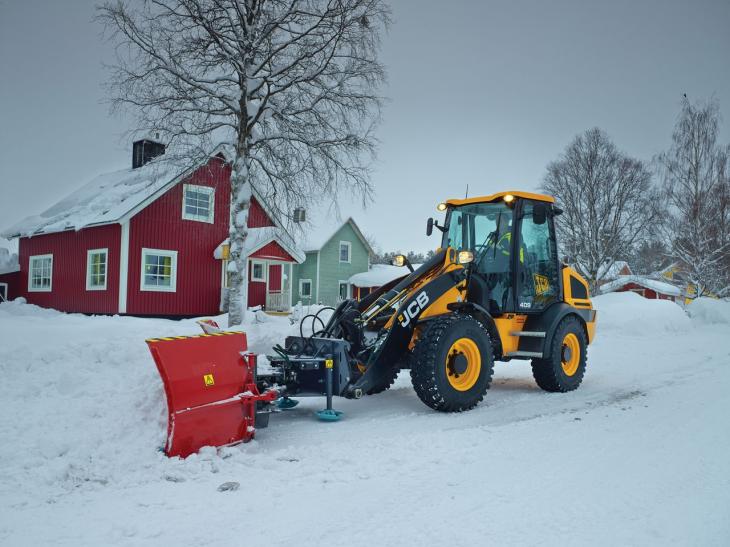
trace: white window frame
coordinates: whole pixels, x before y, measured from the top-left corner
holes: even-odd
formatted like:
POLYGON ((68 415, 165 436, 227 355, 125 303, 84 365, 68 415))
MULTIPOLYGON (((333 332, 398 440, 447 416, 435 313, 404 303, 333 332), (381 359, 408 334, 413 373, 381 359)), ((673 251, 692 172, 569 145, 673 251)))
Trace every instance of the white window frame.
POLYGON ((214 223, 215 188, 211 187, 192 184, 183 184, 182 205, 182 219, 187 220, 209 223, 214 223), (186 212, 186 195, 188 190, 193 190, 197 192, 206 193, 209 198, 209 214, 207 218, 196 215, 191 215, 186 212))
POLYGON ((338 300, 341 299, 341 295, 340 290, 341 285, 346 285, 347 287, 347 294, 345 298, 346 299, 352 298, 351 285, 347 280, 339 280, 338 283, 338 291, 337 296, 338 300))
POLYGON ((305 279, 300 279, 299 282, 299 296, 303 298, 312 298, 312 292, 313 286, 312 281, 309 277, 305 279), (303 291, 303 284, 305 283, 309 283, 309 289, 310 287, 309 294, 304 295, 303 291))
POLYGON ((8 292, 9 288, 7 283, 0 283, 0 302, 3 302, 8 300, 8 292), (2 290, 2 289, 4 288, 4 294, 2 290))
POLYGON ((340 263, 345 263, 350 264, 352 261, 352 246, 351 242, 347 241, 340 241, 338 248, 338 259, 340 263), (348 252, 348 260, 342 260, 341 250, 343 245, 347 246, 348 252))
POLYGON ((87 252, 86 284, 86 291, 102 291, 107 290, 108 278, 108 248, 101 248, 97 249, 89 249, 87 252), (94 286, 91 284, 92 272, 92 256, 104 253, 104 282, 103 286, 94 286))
POLYGON ((53 276, 53 254, 45 254, 43 255, 33 255, 29 257, 28 280, 28 292, 52 292, 53 276), (42 260, 45 259, 50 259, 50 264, 49 287, 39 287, 35 288, 32 286, 33 280, 33 264, 34 260, 42 260))
POLYGON ((266 261, 262 260, 251 259, 251 272, 250 281, 255 282, 267 282, 267 272, 268 270, 266 261), (262 267, 262 277, 254 277, 255 267, 259 263, 262 267))
POLYGON ((166 250, 146 248, 142 248, 141 255, 141 263, 140 272, 141 276, 140 283, 140 290, 146 292, 176 292, 177 262, 178 251, 174 250, 166 250), (157 285, 145 285, 145 257, 150 256, 167 256, 172 258, 171 267, 171 285, 168 287, 157 285))

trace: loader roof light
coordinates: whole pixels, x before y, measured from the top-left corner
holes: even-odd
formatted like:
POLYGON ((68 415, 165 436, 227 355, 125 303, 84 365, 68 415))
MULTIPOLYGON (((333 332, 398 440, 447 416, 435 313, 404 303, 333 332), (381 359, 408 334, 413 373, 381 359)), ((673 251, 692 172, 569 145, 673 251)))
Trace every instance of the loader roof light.
POLYGON ((447 204, 443 202, 437 205, 437 211, 441 212, 446 210, 447 208, 447 204))
POLYGON ((405 266, 406 262, 406 258, 405 255, 399 254, 393 257, 392 261, 392 265, 400 267, 405 266))
POLYGON ((514 195, 510 194, 506 194, 503 198, 504 202, 506 203, 510 203, 514 201, 515 197, 514 195))
POLYGON ((472 251, 471 251, 465 250, 467 251, 459 251, 457 260, 459 264, 467 264, 473 262, 474 258, 474 255, 472 251))

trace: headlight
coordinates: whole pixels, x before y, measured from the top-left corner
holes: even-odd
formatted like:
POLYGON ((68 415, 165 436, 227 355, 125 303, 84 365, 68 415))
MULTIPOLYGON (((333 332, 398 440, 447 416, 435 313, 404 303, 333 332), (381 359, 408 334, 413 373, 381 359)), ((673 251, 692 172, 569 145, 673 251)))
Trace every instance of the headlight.
POLYGON ((510 194, 506 194, 503 199, 505 203, 511 203, 515 198, 514 196, 510 194))
POLYGON ((392 261, 392 265, 400 267, 404 266, 406 263, 406 258, 404 255, 400 254, 394 257, 392 261))
POLYGON ((447 208, 447 204, 442 202, 437 205, 437 211, 439 211, 441 212, 446 210, 447 208))
POLYGON ((459 264, 466 264, 471 263, 474 259, 474 255, 472 251, 459 251, 457 260, 459 264))

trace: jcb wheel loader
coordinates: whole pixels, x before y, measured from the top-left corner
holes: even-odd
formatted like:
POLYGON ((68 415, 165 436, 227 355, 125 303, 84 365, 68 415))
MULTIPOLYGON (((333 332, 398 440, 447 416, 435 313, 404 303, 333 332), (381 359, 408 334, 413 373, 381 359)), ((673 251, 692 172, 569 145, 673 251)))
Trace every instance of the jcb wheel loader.
POLYGON ((427 235, 436 228, 442 233, 442 243, 431 259, 414 271, 402 255, 395 262, 411 271, 360 300, 342 301, 326 324, 312 336, 289 337, 270 362, 277 372, 259 377, 263 388, 274 385, 285 386, 284 394, 326 394, 322 371, 330 363, 333 368, 332 393, 354 399, 388 389, 400 369, 409 368, 416 395, 427 405, 439 411, 456 412, 471 409, 481 401, 490 385, 495 360, 530 359, 536 383, 544 390, 559 392, 574 390, 580 385, 585 371, 587 345, 594 339, 596 312, 592 308, 586 281, 572 269, 559 263, 553 219, 561 213, 550 196, 513 191, 482 197, 450 200, 437 206, 447 214, 443 226, 429 218, 427 235))
POLYGON ((428 406, 443 413, 470 410, 482 400, 490 385, 495 360, 531 359, 534 378, 542 389, 553 392, 568 392, 579 387, 586 369, 587 346, 594 338, 596 318, 585 279, 558 260, 553 218, 561 213, 550 196, 512 191, 481 197, 447 200, 436 208, 446 214, 443 226, 428 218, 427 235, 435 228, 441 232, 441 245, 429 260, 415 270, 402 255, 394 263, 408 269, 403 276, 385 285, 360 300, 345 300, 334 310, 326 324, 320 317, 322 310, 301 320, 311 322, 313 335, 292 336, 273 349, 276 355, 268 356, 268 367, 257 367, 255 356, 239 352, 245 348, 245 334, 224 332, 176 342, 174 337, 148 341, 165 384, 168 401, 168 455, 187 455, 205 444, 228 444, 252 438, 255 424, 265 428, 270 411, 289 408, 297 404, 289 396, 301 395, 327 396, 327 409, 318 414, 323 419, 336 419, 340 414, 332 409, 332 396, 356 398, 388 390, 401 369, 410 369, 412 384, 419 398, 428 406))

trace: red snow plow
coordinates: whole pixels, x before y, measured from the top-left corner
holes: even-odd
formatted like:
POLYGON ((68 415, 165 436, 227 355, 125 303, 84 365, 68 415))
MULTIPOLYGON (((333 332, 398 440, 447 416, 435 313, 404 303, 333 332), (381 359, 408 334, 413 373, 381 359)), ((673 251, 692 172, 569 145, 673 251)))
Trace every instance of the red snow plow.
POLYGON ((203 446, 223 446, 251 440, 254 436, 257 403, 274 401, 279 394, 271 389, 260 394, 256 384, 256 355, 247 351, 247 340, 244 332, 218 332, 207 334, 150 339, 146 341, 162 378, 166 395, 168 410, 168 423, 167 440, 164 450, 167 455, 185 457, 196 452, 203 446))

